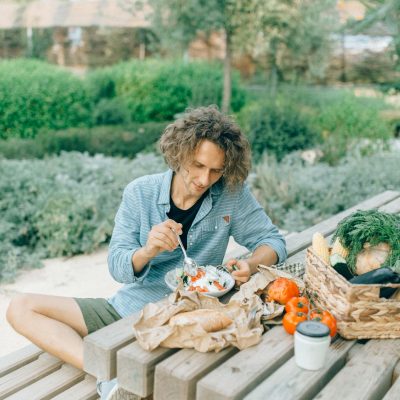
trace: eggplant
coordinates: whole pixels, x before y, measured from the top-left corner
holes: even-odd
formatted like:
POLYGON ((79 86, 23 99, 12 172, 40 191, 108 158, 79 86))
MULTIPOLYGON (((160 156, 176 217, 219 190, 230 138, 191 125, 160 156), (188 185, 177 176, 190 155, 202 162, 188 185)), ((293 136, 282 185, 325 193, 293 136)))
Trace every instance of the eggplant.
POLYGON ((396 273, 391 269, 387 267, 382 267, 384 268, 379 268, 368 272, 364 274, 356 276, 350 279, 349 282, 353 284, 373 284, 396 283, 400 283, 400 274, 396 273))
MULTIPOLYGON (((387 267, 384 267, 373 270, 361 275, 356 276, 348 281, 353 284, 375 284, 396 283, 400 283, 400 274, 396 273, 391 269, 387 267)), ((380 288, 380 297, 389 298, 392 296, 397 289, 395 288, 388 287, 386 288, 380 288)))
POLYGON ((341 263, 336 263, 333 267, 336 271, 337 272, 341 275, 347 280, 349 280, 354 277, 353 273, 349 270, 347 263, 345 263, 339 262, 341 263))

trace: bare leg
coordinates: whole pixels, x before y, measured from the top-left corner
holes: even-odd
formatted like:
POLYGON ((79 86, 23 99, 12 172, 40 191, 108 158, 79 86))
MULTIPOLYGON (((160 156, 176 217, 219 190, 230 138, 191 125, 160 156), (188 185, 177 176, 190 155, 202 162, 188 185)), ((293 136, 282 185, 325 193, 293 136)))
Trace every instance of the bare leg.
POLYGON ((88 333, 80 308, 73 298, 35 294, 22 294, 14 297, 11 302, 7 311, 7 320, 17 332, 26 337, 38 346, 51 354, 80 369, 83 369, 83 339, 88 333))

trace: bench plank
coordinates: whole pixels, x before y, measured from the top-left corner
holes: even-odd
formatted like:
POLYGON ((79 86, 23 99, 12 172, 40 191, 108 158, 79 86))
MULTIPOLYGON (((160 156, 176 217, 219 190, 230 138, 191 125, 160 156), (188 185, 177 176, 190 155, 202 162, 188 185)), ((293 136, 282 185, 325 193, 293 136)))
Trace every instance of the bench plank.
POLYGON ((25 365, 38 358, 43 352, 40 348, 32 344, 24 347, 22 349, 18 350, 0 358, 0 377, 1 377, 25 365))
POLYGON ((117 373, 119 386, 128 391, 144 398, 153 393, 154 381, 154 373, 156 364, 178 351, 178 349, 170 349, 160 347, 150 352, 145 350, 136 341, 118 351, 117 356, 117 373))
POLYGON ((3 399, 48 375, 60 368, 63 362, 55 357, 45 353, 40 355, 38 359, 0 378, 0 399, 3 399))
MULTIPOLYGON (((311 245, 312 235, 308 237, 308 243, 305 249, 295 252, 288 251, 288 258, 286 262, 288 263, 305 262, 306 252, 306 248, 311 245)), ((400 197, 378 208, 380 211, 384 211, 390 213, 400 213, 400 197)), ((336 229, 336 225, 330 234, 324 235, 329 244, 333 236, 332 232, 336 229)), ((288 249, 294 246, 291 240, 287 240, 287 245, 288 249)), ((298 234, 303 236, 304 234, 309 235, 308 230, 303 231, 298 234)), ((297 242, 299 240, 297 236, 293 239, 297 242)), ((300 239, 305 242, 305 237, 300 239)))
POLYGON ((51 400, 94 400, 98 398, 98 395, 96 387, 96 379, 90 375, 86 375, 84 379, 70 388, 64 391, 58 395, 51 400))
POLYGON ((63 366, 58 370, 25 388, 8 397, 9 400, 23 400, 27 399, 34 400, 47 400, 52 398, 56 395, 72 386, 83 379, 85 374, 82 370, 77 369, 67 364, 63 364, 63 366))
POLYGON ((295 362, 294 356, 268 378, 258 386, 243 399, 247 400, 252 400, 270 398, 276 400, 307 400, 313 398, 326 384, 343 366, 346 362, 346 357, 349 351, 355 343, 355 341, 347 341, 339 338, 331 345, 326 364, 323 369, 316 371, 308 371, 298 367, 295 362))
POLYGON ((400 379, 397 379, 386 394, 385 395, 382 400, 399 400, 400 398, 400 379))
POLYGON ((382 398, 389 389, 391 385, 392 375, 395 367, 400 357, 400 341, 387 339, 385 340, 371 340, 360 349, 324 388, 314 399, 322 400, 336 398, 343 400, 352 400, 356 399, 371 400, 377 400, 382 398))
POLYGON ((241 399, 263 380, 291 357, 293 356, 293 336, 286 334, 282 326, 277 326, 264 334, 260 343, 239 352, 199 381, 197 385, 197 399, 205 399, 209 400, 220 399, 241 399))
POLYGON ((84 370, 91 375, 96 377, 101 380, 108 380, 113 379, 116 375, 116 355, 118 350, 132 342, 135 338, 132 327, 139 314, 137 313, 133 315, 122 319, 91 334, 84 338, 84 370))
POLYGON ((195 398, 196 389, 196 385, 199 379, 200 379, 216 367, 238 352, 238 349, 234 347, 229 347, 217 353, 204 353, 198 352, 192 349, 183 349, 156 366, 155 374, 154 399, 169 399, 173 400, 178 399, 182 400, 186 399, 190 400, 195 398))
POLYGON ((390 213, 399 213, 400 207, 400 198, 398 198, 378 208, 382 211, 384 211, 390 213))
POLYGON ((333 233, 337 225, 343 218, 360 209, 363 210, 380 207, 400 197, 400 193, 396 191, 386 191, 343 211, 301 232, 297 235, 291 238, 291 241, 287 243, 287 248, 290 255, 307 247, 312 237, 315 232, 320 232, 325 236, 333 233))

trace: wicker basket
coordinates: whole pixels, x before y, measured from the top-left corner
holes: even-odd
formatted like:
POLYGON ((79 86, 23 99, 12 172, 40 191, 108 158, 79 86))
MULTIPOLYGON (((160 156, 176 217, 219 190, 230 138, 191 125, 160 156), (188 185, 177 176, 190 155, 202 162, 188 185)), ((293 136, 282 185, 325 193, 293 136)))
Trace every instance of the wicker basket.
POLYGON ((379 297, 380 289, 386 287, 399 288, 400 284, 379 284, 357 285, 351 284, 341 275, 323 261, 314 253, 312 248, 307 249, 305 280, 307 293, 317 307, 328 309, 336 318, 340 335, 347 339, 400 338, 400 299, 387 299, 379 297))

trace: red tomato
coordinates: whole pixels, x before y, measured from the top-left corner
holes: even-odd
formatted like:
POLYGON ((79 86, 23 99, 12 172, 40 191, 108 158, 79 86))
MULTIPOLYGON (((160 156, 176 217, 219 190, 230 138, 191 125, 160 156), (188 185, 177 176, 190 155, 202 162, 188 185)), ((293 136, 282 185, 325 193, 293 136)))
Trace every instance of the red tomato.
POLYGON ((200 279, 204 276, 205 276, 205 271, 200 269, 198 269, 196 276, 191 276, 191 282, 194 282, 200 279))
POLYGON ((281 277, 276 279, 269 285, 268 290, 268 302, 273 300, 281 304, 285 304, 293 297, 298 297, 300 293, 299 294, 299 289, 296 283, 292 280, 285 278, 281 277))
POLYGON ((297 312, 302 312, 306 314, 308 313, 309 309, 309 300, 305 297, 293 297, 286 303, 285 308, 286 312, 292 312, 290 311, 297 312))
POLYGON ((225 290, 224 286, 223 286, 217 281, 213 281, 214 286, 219 290, 221 291, 225 290))
POLYGON ((337 323, 335 318, 329 311, 325 310, 316 309, 311 312, 310 316, 310 320, 313 320, 321 322, 328 326, 330 330, 330 335, 331 337, 335 336, 335 335, 337 331, 337 323))
POLYGON ((307 315, 301 312, 289 312, 284 315, 283 320, 283 326, 287 333, 291 334, 292 335, 295 333, 296 327, 299 323, 307 320, 307 315))
POLYGON ((201 292, 208 292, 208 289, 204 287, 198 286, 195 288, 196 291, 201 292))

